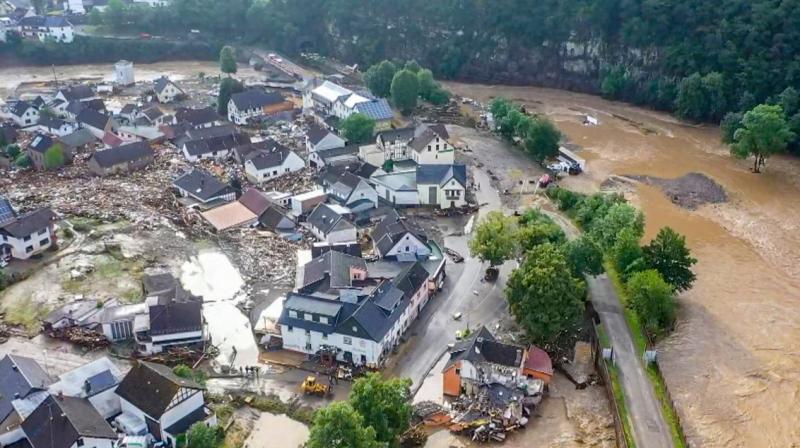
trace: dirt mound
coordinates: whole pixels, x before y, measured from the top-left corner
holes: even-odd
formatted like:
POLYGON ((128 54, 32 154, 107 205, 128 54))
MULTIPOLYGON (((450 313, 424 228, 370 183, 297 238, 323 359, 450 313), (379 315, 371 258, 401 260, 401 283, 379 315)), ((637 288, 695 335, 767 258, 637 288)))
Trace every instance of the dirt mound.
POLYGON ((650 185, 657 186, 667 195, 672 202, 686 209, 693 210, 704 204, 715 203, 722 203, 728 200, 727 194, 723 187, 712 179, 701 173, 692 172, 675 179, 667 179, 651 176, 625 176, 650 185))

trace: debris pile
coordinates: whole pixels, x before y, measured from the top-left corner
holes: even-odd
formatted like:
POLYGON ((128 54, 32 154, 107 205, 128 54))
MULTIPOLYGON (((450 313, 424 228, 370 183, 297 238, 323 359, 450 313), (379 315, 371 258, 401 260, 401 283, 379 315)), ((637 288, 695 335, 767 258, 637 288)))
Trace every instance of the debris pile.
POLYGON ((52 329, 48 332, 48 336, 52 338, 64 340, 85 348, 94 349, 106 347, 110 344, 106 336, 99 331, 84 327, 77 326, 65 327, 67 328, 52 329))

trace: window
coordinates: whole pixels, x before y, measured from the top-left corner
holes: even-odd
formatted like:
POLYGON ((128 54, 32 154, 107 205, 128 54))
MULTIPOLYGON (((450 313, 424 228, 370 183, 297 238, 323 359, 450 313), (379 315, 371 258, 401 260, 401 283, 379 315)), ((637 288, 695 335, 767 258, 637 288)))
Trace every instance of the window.
POLYGON ((328 338, 328 334, 323 332, 322 334, 322 338, 323 340, 327 340, 328 338))
POLYGON ((460 370, 461 369, 457 368, 455 370, 456 375, 460 375, 460 370))
POLYGON ((315 322, 319 322, 320 320, 320 319, 318 315, 314 315, 313 314, 312 319, 315 322))
POLYGON ((50 242, 48 238, 42 239, 39 243, 40 246, 44 246, 48 244, 50 242))
POLYGON ((290 168, 286 167, 288 168, 285 168, 285 172, 288 173, 290 172, 290 168))
POLYGON ((427 151, 430 152, 432 148, 431 145, 428 145, 427 147, 427 151))
POLYGON ((79 448, 80 447, 84 446, 84 442, 83 438, 79 438, 76 442, 76 444, 79 448))
POLYGON ((344 336, 343 339, 343 343, 346 345, 352 345, 352 338, 347 336, 344 336))
POLYGON ((294 310, 289 310, 289 316, 292 318, 297 318, 297 312, 294 310))
POLYGON ((328 318, 324 316, 321 316, 320 318, 320 322, 324 324, 328 324, 328 318))
POLYGON ((440 145, 438 144, 437 143, 435 147, 438 152, 439 150, 440 145))
POLYGON ((31 236, 30 235, 25 237, 24 236, 23 241, 27 241, 26 242, 31 240, 31 236))
POLYGON ((275 169, 273 172, 273 175, 277 175, 278 173, 277 169, 276 171, 275 169))
POLYGON ((293 332, 293 326, 289 325, 288 328, 288 332, 293 332))
POLYGON ((312 313, 304 313, 304 319, 308 321, 310 321, 314 320, 314 317, 312 313))
POLYGON ((409 252, 410 248, 410 246, 405 246, 405 252, 409 252))
POLYGON ((353 332, 357 332, 358 330, 359 329, 355 326, 353 326, 352 329, 353 332))
POLYGON ((31 253, 33 250, 33 246, 27 246, 26 249, 26 253, 31 253))

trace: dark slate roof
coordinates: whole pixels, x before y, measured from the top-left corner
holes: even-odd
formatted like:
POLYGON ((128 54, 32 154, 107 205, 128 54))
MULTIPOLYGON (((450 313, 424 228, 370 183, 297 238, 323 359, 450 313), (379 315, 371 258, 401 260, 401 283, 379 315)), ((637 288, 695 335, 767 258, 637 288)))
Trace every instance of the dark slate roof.
POLYGON ((186 135, 189 141, 194 140, 199 140, 234 134, 237 132, 235 124, 230 123, 226 123, 220 125, 207 128, 195 129, 190 129, 186 131, 186 135))
POLYGON ((260 108, 265 106, 283 103, 285 100, 281 94, 276 92, 267 92, 255 89, 250 89, 243 92, 233 94, 230 99, 235 105, 238 110, 242 110, 254 108, 260 108))
POLYGON ((356 257, 362 257, 362 251, 360 243, 356 242, 342 243, 337 243, 331 244, 322 242, 320 243, 316 243, 312 245, 312 257, 315 258, 329 251, 338 251, 356 257))
POLYGON ((176 287, 178 283, 176 279, 172 274, 164 272, 156 273, 147 274, 142 277, 142 282, 145 294, 146 296, 157 295, 166 292, 170 292, 174 293, 176 287))
POLYGON ((372 237, 376 247, 381 255, 383 255, 390 251, 394 245, 408 233, 414 236, 423 243, 427 243, 427 237, 422 228, 413 221, 402 217, 393 209, 378 223, 372 233, 372 237))
POLYGON ((156 106, 151 106, 141 112, 141 114, 145 116, 148 120, 153 121, 164 115, 163 111, 156 106))
POLYGON ((415 262, 404 269, 393 281, 394 285, 404 293, 404 298, 409 299, 409 301, 416 291, 427 281, 429 274, 421 262, 415 262))
POLYGON ((88 395, 92 396, 97 394, 117 385, 118 382, 116 378, 109 369, 103 371, 91 376, 85 380, 86 384, 84 387, 88 386, 88 395))
POLYGON ((138 109, 137 105, 129 103, 124 105, 120 111, 120 114, 124 114, 128 115, 133 113, 138 109))
POLYGON ((93 142, 97 139, 89 130, 81 128, 65 136, 59 137, 59 139, 68 146, 74 148, 81 147, 93 142))
POLYGON ((414 138, 410 141, 409 145, 418 151, 420 151, 432 140, 438 135, 441 138, 447 140, 449 136, 444 125, 440 124, 428 125, 423 124, 417 127, 414 133, 414 138))
POLYGON ((181 387, 198 390, 204 390, 203 386, 191 380, 179 377, 173 373, 169 367, 163 365, 143 361, 139 361, 128 373, 115 391, 117 395, 129 402, 148 415, 153 418, 158 419, 164 414, 174 396, 181 387))
POLYGON ((329 130, 325 129, 320 126, 316 124, 312 124, 309 128, 306 134, 310 142, 314 145, 318 144, 323 139, 329 134, 331 133, 329 130))
POLYGON ((30 108, 36 108, 32 104, 26 101, 18 101, 11 109, 11 113, 16 116, 20 117, 30 108))
POLYGON ((334 300, 308 295, 296 293, 290 293, 287 297, 283 305, 283 309, 281 315, 278 320, 279 324, 325 333, 334 333, 337 323, 348 316, 355 309, 355 305, 334 300), (328 317, 328 324, 305 319, 305 314, 328 317), (298 313, 298 317, 292 317, 288 314, 290 310, 298 313))
POLYGON ((95 93, 89 86, 83 85, 70 86, 70 87, 59 90, 67 101, 71 101, 80 100, 93 97, 95 96, 95 93))
POLYGON ((45 26, 49 28, 60 27, 71 27, 72 25, 65 17, 61 16, 45 16, 45 26))
POLYGON ((16 213, 7 198, 0 196, 0 224, 11 221, 16 217, 16 213))
POLYGON ((184 145, 188 153, 195 156, 214 152, 215 151, 230 150, 239 145, 245 144, 250 142, 249 135, 242 133, 235 133, 208 138, 204 139, 187 141, 184 145))
POLYGON ((195 169, 177 178, 173 183, 173 185, 190 193, 190 194, 203 200, 207 200, 233 192, 233 188, 229 185, 221 182, 218 178, 203 170, 195 169))
POLYGON ((446 365, 445 370, 460 360, 468 360, 473 363, 477 364, 486 362, 511 367, 519 367, 523 361, 524 348, 513 345, 507 344, 497 341, 486 328, 482 326, 476 333, 466 340, 460 341, 450 350, 450 358, 446 365))
POLYGON ((4 445, 4 448, 33 448, 30 444, 30 442, 25 438, 23 438, 18 441, 14 442, 10 444, 4 445))
POLYGON ((371 300, 367 299, 362 302, 356 311, 346 320, 341 323, 337 328, 337 333, 375 341, 380 341, 391 327, 393 321, 397 319, 402 312, 397 310, 389 315, 371 300))
POLYGON ((366 270, 366 263, 363 259, 336 251, 329 251, 316 258, 313 259, 304 266, 304 275, 303 279, 304 287, 314 285, 327 278, 331 289, 352 287, 350 268, 353 267, 366 270))
POLYGON ((49 226, 56 216, 49 208, 43 208, 18 216, 13 220, 3 224, 0 228, 3 232, 8 234, 16 238, 24 238, 49 226))
POLYGON ((448 132, 444 124, 438 123, 434 124, 428 124, 427 126, 442 139, 449 139, 450 137, 448 132))
POLYGON ((67 123, 67 122, 61 119, 53 117, 47 116, 41 116, 38 122, 39 125, 46 127, 49 129, 60 129, 63 125, 67 123))
POLYGON ((394 118, 394 114, 388 102, 384 97, 379 99, 376 99, 366 102, 359 103, 355 105, 355 109, 359 112, 376 121, 390 120, 394 118))
POLYGON ((351 144, 353 145, 347 145, 343 147, 334 148, 316 151, 321 158, 327 162, 328 160, 333 158, 338 157, 349 155, 355 157, 357 157, 359 149, 359 145, 351 144))
POLYGON ((153 305, 149 307, 150 327, 150 334, 154 335, 171 334, 185 332, 196 331, 202 328, 203 324, 202 309, 202 302, 193 300, 191 301, 172 301, 166 304, 153 305))
POLYGON ((193 126, 201 125, 221 120, 220 116, 212 107, 206 107, 197 109, 187 108, 180 108, 177 110, 175 115, 178 122, 186 122, 193 126))
POLYGON ((117 434, 86 398, 64 397, 57 398, 50 396, 44 400, 28 418, 22 423, 22 427, 33 448, 69 448, 82 437, 117 440, 117 434))
POLYGON ((293 151, 281 145, 277 145, 268 150, 260 150, 257 155, 249 159, 256 169, 261 170, 281 166, 293 151))
POLYGON ((415 129, 414 127, 407 127, 409 128, 404 128, 388 130, 377 133, 377 137, 385 143, 392 143, 398 141, 410 141, 414 137, 415 129))
POLYGON ((403 291, 397 288, 390 282, 387 281, 380 284, 373 293, 372 298, 376 305, 390 313, 399 302, 403 299, 404 295, 403 291))
POLYGON ((260 216, 270 207, 271 203, 268 197, 258 190, 254 188, 249 188, 241 196, 238 201, 254 214, 260 216))
POLYGON ((93 127, 99 129, 105 129, 106 126, 111 118, 110 117, 95 110, 90 108, 85 108, 76 116, 76 121, 93 127))
POLYGON ((340 223, 340 221, 344 221, 351 226, 354 227, 352 223, 351 223, 332 209, 326 203, 321 203, 310 213, 307 219, 307 223, 315 228, 319 229, 322 233, 326 235, 340 223))
POLYGON ((294 220, 289 215, 287 210, 280 206, 276 205, 271 205, 259 216, 259 223, 264 227, 274 231, 278 229, 280 224, 283 220, 288 220, 294 223, 294 220))
POLYGON ((29 145, 29 149, 43 154, 55 144, 55 141, 50 137, 44 134, 36 134, 29 145))
POLYGON ((418 165, 416 171, 416 176, 418 185, 432 185, 430 184, 442 185, 447 182, 451 178, 455 178, 462 186, 466 186, 466 165, 418 165))
POLYGON ((23 398, 36 391, 41 390, 45 390, 53 381, 34 359, 16 355, 6 355, 0 362, 0 421, 5 420, 10 413, 14 410, 11 403, 16 397, 23 398))
POLYGON ((166 77, 162 76, 155 81, 154 85, 154 89, 157 93, 161 93, 169 84, 171 84, 176 87, 180 92, 181 90, 177 85, 166 77))
POLYGON ((147 142, 135 142, 99 151, 92 156, 100 167, 107 168, 120 164, 140 160, 147 157, 151 157, 155 154, 147 142))

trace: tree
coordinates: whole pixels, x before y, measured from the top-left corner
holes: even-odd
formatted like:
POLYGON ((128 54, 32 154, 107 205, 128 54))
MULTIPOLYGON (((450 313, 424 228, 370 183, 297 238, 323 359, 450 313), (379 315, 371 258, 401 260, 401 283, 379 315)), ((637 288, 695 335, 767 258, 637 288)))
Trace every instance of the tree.
POLYGON ((657 270, 646 270, 632 275, 627 283, 627 290, 629 298, 629 306, 637 313, 646 331, 653 336, 671 327, 674 321, 676 305, 672 288, 660 275, 657 270))
POLYGON ((546 215, 535 209, 528 209, 519 219, 519 227, 516 239, 518 245, 522 251, 521 255, 536 246, 547 243, 553 244, 557 246, 563 244, 566 240, 563 230, 546 215))
POLYGON ((482 219, 475 229, 473 238, 468 243, 471 255, 476 256, 484 262, 488 261, 491 267, 499 265, 513 256, 518 234, 516 220, 512 217, 505 216, 502 212, 496 211, 488 213, 484 219, 482 219))
POLYGON ((644 255, 641 247, 639 243, 640 238, 633 229, 627 228, 621 231, 614 245, 610 251, 610 255, 616 269, 623 278, 625 278, 634 273, 645 269, 644 255))
POLYGON ((427 100, 431 103, 435 105, 443 105, 448 103, 450 99, 450 94, 446 91, 440 87, 438 87, 432 91, 428 97, 427 100))
POLYGON ((89 17, 88 19, 90 24, 96 26, 102 25, 103 23, 103 18, 102 14, 99 9, 93 8, 92 8, 89 13, 89 17))
POLYGON ((685 237, 679 234, 669 227, 663 227, 652 241, 642 249, 647 267, 657 270, 662 278, 678 292, 690 289, 696 277, 691 268, 698 261, 692 257, 686 245, 685 237))
POLYGON ((527 254, 521 266, 512 272, 507 282, 505 292, 511 311, 518 323, 524 328, 529 339, 537 345, 546 345, 558 339, 573 328, 580 319, 584 308, 585 284, 574 277, 563 254, 551 244, 544 244, 535 247, 527 254))
POLYGON ((220 50, 219 60, 220 70, 224 73, 228 74, 229 77, 237 72, 237 65, 235 57, 235 53, 234 49, 230 46, 225 46, 220 50))
POLYGON ((411 397, 410 390, 411 380, 407 378, 401 378, 383 379, 379 373, 372 373, 364 377, 356 380, 351 391, 348 399, 354 410, 364 418, 364 426, 371 428, 376 432, 376 441, 386 443, 390 446, 397 446, 397 437, 408 429, 412 412, 412 408, 409 401, 411 397))
POLYGON ((227 117, 227 113, 228 103, 232 94, 244 91, 244 87, 241 82, 233 78, 229 77, 222 80, 220 84, 217 106, 217 112, 221 115, 227 117))
POLYGON ((734 142, 734 136, 736 131, 742 126, 743 114, 740 112, 730 112, 725 115, 720 123, 720 127, 722 134, 722 143, 730 144, 734 142))
POLYGON ((523 139, 523 143, 526 151, 538 161, 542 161, 548 158, 554 157, 558 154, 559 142, 561 138, 561 134, 554 124, 550 120, 545 117, 538 117, 529 120, 530 124, 525 131, 524 135, 519 135, 523 139))
POLYGON ((0 270, 0 291, 4 289, 7 285, 7 280, 5 272, 1 267, 0 270))
POLYGON ((602 95, 607 98, 616 99, 622 97, 627 88, 630 81, 628 71, 624 65, 615 65, 606 71, 603 76, 600 88, 602 95))
POLYGON ((511 110, 515 108, 513 104, 506 99, 501 97, 499 97, 492 100, 490 104, 490 110, 496 122, 504 118, 511 110))
POLYGON ((782 108, 787 117, 791 117, 800 111, 800 93, 793 86, 789 86, 778 95, 778 103, 782 108))
POLYGON ((356 113, 339 122, 338 126, 341 130, 344 137, 351 143, 359 144, 369 142, 373 137, 374 133, 375 121, 363 114, 359 113, 356 113))
POLYGON ((393 78, 397 71, 396 65, 386 59, 379 64, 371 66, 365 74, 365 82, 370 91, 376 96, 385 98, 390 96, 391 92, 390 90, 393 78))
POLYGON ((600 219, 593 221, 589 230, 589 236, 605 250, 609 250, 613 247, 622 231, 630 229, 636 237, 641 237, 644 232, 644 218, 643 214, 630 205, 625 203, 617 203, 609 207, 608 210, 600 219))
POLYGON ((703 78, 699 73, 695 72, 681 81, 678 88, 678 95, 676 101, 676 112, 680 117, 698 121, 703 119, 707 116, 709 108, 709 102, 707 93, 704 85, 703 78))
POLYGON ((191 448, 216 448, 218 445, 218 433, 216 428, 207 426, 203 421, 194 423, 186 434, 186 447, 191 448))
POLYGON ((718 72, 712 72, 707 74, 703 78, 703 89, 706 96, 707 108, 705 115, 701 118, 704 120, 709 120, 716 122, 720 120, 727 110, 727 100, 725 90, 725 82, 722 74, 718 72))
POLYGON ((65 155, 63 145, 59 144, 55 144, 45 151, 43 158, 44 165, 46 169, 56 169, 62 167, 65 163, 65 155))
POLYGON ((419 95, 423 98, 427 100, 429 99, 433 92, 439 88, 438 84, 434 79, 432 71, 428 69, 421 69, 417 74, 418 83, 419 89, 419 95))
POLYGON ((126 5, 120 0, 109 0, 106 9, 104 13, 109 26, 113 28, 121 28, 124 24, 126 16, 126 5))
POLYGON ((416 73, 405 69, 396 73, 392 80, 390 89, 392 101, 397 108, 405 115, 409 115, 416 108, 418 93, 418 83, 416 73))
POLYGON ((766 158, 785 149, 789 141, 794 138, 794 134, 789 128, 781 106, 762 104, 745 113, 742 123, 742 127, 734 133, 734 142, 731 146, 731 153, 738 158, 745 159, 750 156, 754 156, 753 172, 760 173, 760 166, 764 164, 766 158))
POLYGON ((376 440, 375 429, 365 426, 363 417, 355 411, 349 402, 336 402, 319 410, 315 414, 310 431, 309 439, 306 446, 310 448, 379 448, 380 444, 376 440))
POLYGON ((603 254, 599 246, 585 235, 578 239, 570 241, 563 246, 563 250, 568 263, 573 273, 578 279, 585 275, 600 275, 603 271, 603 254))
POLYGON ((405 63, 404 70, 406 70, 410 71, 415 74, 417 74, 421 69, 420 65, 418 64, 416 60, 410 60, 405 63))
POLYGON ((17 167, 22 169, 26 169, 31 167, 32 165, 31 161, 29 157, 26 153, 22 153, 17 156, 17 157, 14 162, 17 167))
POLYGON ((516 109, 511 109, 506 115, 500 119, 495 121, 497 124, 499 133, 504 137, 510 140, 514 137, 520 125, 527 117, 520 111, 516 109))

